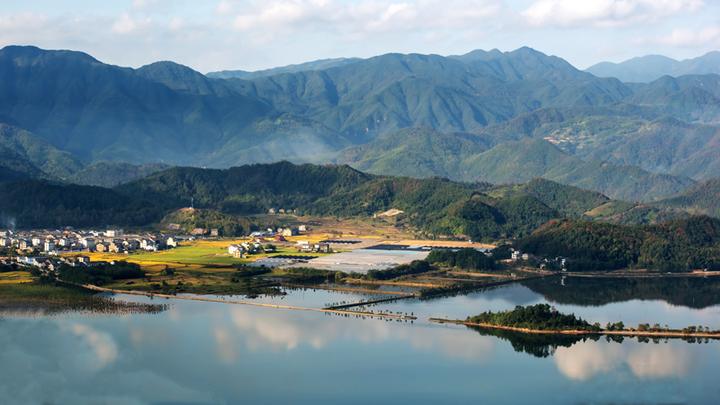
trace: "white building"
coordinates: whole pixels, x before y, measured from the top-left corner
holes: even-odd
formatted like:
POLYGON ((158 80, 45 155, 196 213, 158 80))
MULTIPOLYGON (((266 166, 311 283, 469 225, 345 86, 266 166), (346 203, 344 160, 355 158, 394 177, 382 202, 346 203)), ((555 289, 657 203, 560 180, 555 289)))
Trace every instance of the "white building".
POLYGON ((233 257, 240 258, 243 256, 246 251, 246 248, 240 245, 234 244, 233 244, 228 247, 228 254, 232 255, 233 257))
POLYGON ((91 248, 95 246, 95 239, 90 237, 87 237, 80 239, 80 244, 85 248, 91 248))
POLYGON ((105 236, 107 237, 114 238, 119 237, 123 235, 123 230, 121 229, 108 229, 107 231, 106 229, 105 236))
POLYGON ((46 252, 50 252, 54 251, 56 246, 55 245, 54 241, 50 240, 46 240, 43 245, 43 251, 46 252))
POLYGON ((140 248, 147 251, 157 251, 157 245, 156 240, 143 238, 140 242, 140 248))

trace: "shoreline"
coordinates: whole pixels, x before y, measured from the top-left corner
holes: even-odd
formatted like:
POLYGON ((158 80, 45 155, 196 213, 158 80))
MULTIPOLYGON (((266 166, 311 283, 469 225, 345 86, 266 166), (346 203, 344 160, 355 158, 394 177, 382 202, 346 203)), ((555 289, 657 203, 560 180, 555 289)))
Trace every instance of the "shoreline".
POLYGON ((455 324, 488 329, 502 330, 516 332, 526 334, 580 336, 586 335, 607 336, 642 337, 671 338, 703 338, 720 339, 720 332, 701 332, 685 333, 679 330, 661 331, 648 331, 626 330, 619 331, 601 330, 597 331, 585 330, 551 330, 524 328, 483 323, 477 323, 459 320, 455 320, 440 318, 429 318, 430 322, 442 324, 455 324))

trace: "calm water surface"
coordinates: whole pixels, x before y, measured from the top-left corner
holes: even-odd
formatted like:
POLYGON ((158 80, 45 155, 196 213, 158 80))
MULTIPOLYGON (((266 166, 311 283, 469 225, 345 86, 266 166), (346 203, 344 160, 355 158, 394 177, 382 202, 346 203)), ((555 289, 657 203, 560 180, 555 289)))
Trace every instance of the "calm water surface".
MULTIPOLYGON (((5 316, 0 322, 0 404, 90 404, 361 403, 486 403, 633 404, 678 403, 711 404, 720 402, 720 384, 716 384, 720 365, 720 342, 692 343, 677 341, 644 344, 629 338, 620 343, 601 340, 558 341, 510 336, 490 336, 464 327, 429 324, 422 319, 414 323, 340 317, 318 313, 188 301, 170 300, 171 308, 164 313, 114 316, 70 313, 48 317, 5 316)), ((555 281, 530 285, 515 285, 466 296, 429 301, 402 301, 382 307, 424 315, 463 317, 473 313, 547 301, 594 321, 606 319, 681 324, 701 323, 720 328, 717 297, 692 297, 686 294, 662 293, 667 286, 658 285, 638 291, 636 286, 584 284, 557 286, 555 281), (592 302, 574 295, 589 289, 596 292, 592 302), (622 294, 640 294, 641 299, 630 299, 622 294)), ((346 294, 325 293, 317 298, 308 298, 305 291, 287 295, 286 301, 322 304, 353 297, 346 294)), ((702 293, 712 294, 713 285, 702 293)))

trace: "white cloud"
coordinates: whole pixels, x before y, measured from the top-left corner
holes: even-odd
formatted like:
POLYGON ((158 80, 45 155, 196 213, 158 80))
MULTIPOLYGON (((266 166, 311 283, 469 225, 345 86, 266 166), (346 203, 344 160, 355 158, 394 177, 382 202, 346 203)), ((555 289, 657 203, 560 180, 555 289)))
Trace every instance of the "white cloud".
POLYGON ((640 41, 642 43, 654 43, 667 46, 692 48, 697 47, 720 47, 720 25, 696 29, 674 29, 669 35, 657 38, 647 38, 640 41))
POLYGON ((704 0, 556 0, 537 0, 521 13, 529 23, 536 26, 577 26, 592 25, 598 27, 609 27, 634 23, 652 21, 660 18, 672 16, 678 13, 696 11, 704 5, 704 0))
POLYGON ((112 336, 104 332, 98 331, 88 325, 80 324, 74 324, 69 328, 75 335, 84 339, 86 344, 91 348, 95 356, 95 360, 94 367, 101 368, 115 361, 118 356, 118 348, 112 336))
POLYGON ((233 27, 241 31, 263 30, 268 31, 288 31, 307 30, 355 33, 366 33, 396 31, 414 31, 420 29, 463 29, 482 26, 485 18, 496 15, 501 9, 500 2, 487 0, 443 0, 395 1, 366 0, 358 2, 350 2, 338 0, 275 0, 257 1, 246 4, 224 0, 217 7, 218 14, 234 15, 233 27))
POLYGON ((651 379, 659 378, 678 377, 685 376, 689 372, 691 364, 691 354, 686 345, 675 347, 668 344, 662 345, 646 345, 630 353, 628 356, 627 362, 634 375, 640 378, 651 379))
POLYGON ((576 344, 570 347, 561 347, 556 350, 554 360, 560 372, 571 380, 586 381, 598 375, 615 372, 625 365, 635 377, 646 379, 653 379, 684 376, 688 373, 692 364, 692 354, 685 343, 675 345, 666 343, 661 345, 643 343, 639 343, 629 340, 622 344, 608 343, 588 341, 576 344))
POLYGON ((19 30, 30 30, 42 28, 47 23, 48 19, 45 15, 32 13, 19 13, 21 14, 9 15, 0 15, 0 32, 14 31, 19 30))
POLYGON ((112 26, 112 32, 119 34, 127 34, 132 33, 150 24, 149 18, 140 19, 132 17, 129 13, 124 13, 116 19, 112 26))
POLYGON ((624 354, 620 345, 607 346, 593 342, 586 342, 569 347, 559 347, 555 353, 554 360, 558 368, 562 374, 573 380, 584 381, 589 379, 598 374, 606 373, 616 368, 622 361, 624 354))

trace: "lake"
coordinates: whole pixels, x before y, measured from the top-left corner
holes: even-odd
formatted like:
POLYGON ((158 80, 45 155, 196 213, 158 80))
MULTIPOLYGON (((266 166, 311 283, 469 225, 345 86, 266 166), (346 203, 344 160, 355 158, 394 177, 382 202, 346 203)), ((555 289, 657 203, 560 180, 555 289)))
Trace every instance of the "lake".
MULTIPOLYGON (((171 300, 153 300, 171 304, 167 311, 157 314, 104 315, 70 312, 49 317, 5 316, 0 321, 0 396, 2 404, 95 404, 358 403, 489 403, 512 404, 537 403, 674 403, 706 404, 720 402, 720 386, 716 381, 720 365, 720 342, 693 343, 677 340, 643 343, 631 338, 622 341, 532 338, 515 335, 494 335, 460 326, 427 323, 427 316, 463 317, 480 312, 548 301, 562 311, 573 312, 591 321, 657 322, 675 327, 699 323, 720 329, 720 309, 718 305, 717 282, 706 280, 660 280, 640 285, 632 280, 564 280, 554 279, 506 286, 468 295, 424 301, 405 300, 372 308, 415 313, 420 319, 412 323, 227 304, 171 300), (586 291, 593 291, 593 300, 585 298, 586 291)), ((365 297, 353 294, 293 290, 282 300, 291 303, 321 304, 365 297)), ((148 298, 126 297, 135 300, 151 302, 148 298)), ((279 298, 263 298, 264 302, 274 302, 279 298)))

